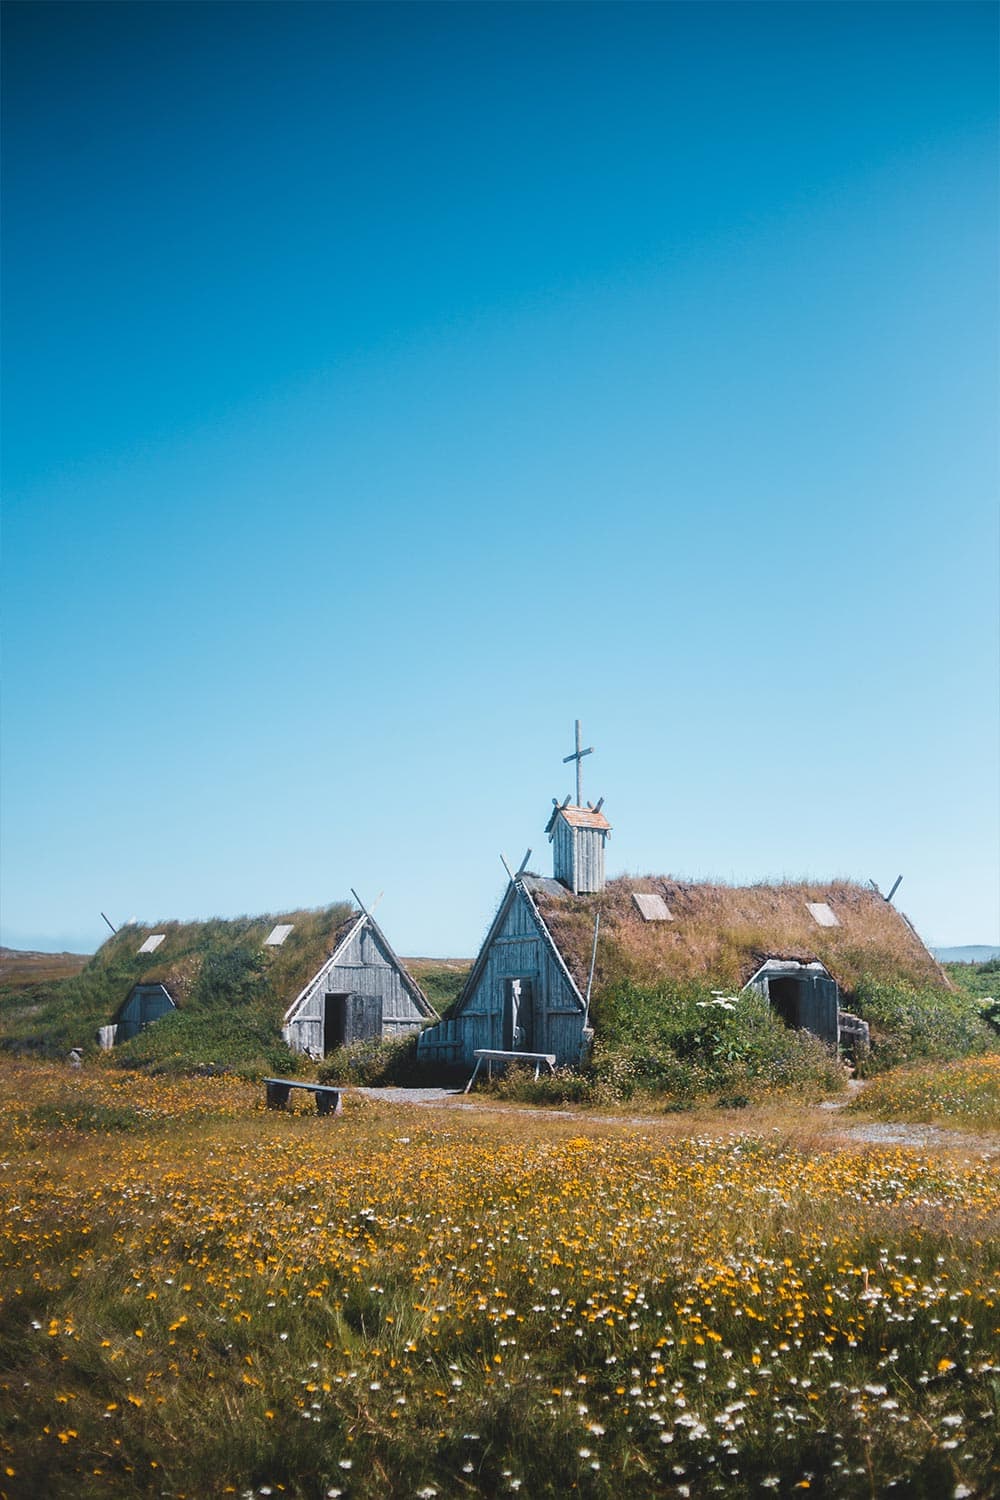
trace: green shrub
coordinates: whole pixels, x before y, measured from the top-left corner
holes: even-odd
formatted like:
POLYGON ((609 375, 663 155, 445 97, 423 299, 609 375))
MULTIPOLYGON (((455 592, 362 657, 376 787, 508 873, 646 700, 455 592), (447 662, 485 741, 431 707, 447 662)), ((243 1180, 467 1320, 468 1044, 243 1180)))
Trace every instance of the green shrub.
POLYGON ((245 946, 207 952, 198 971, 190 998, 191 1008, 224 1004, 228 1007, 270 997, 270 989, 264 974, 264 962, 262 953, 245 946))
POLYGON ((117 1066, 146 1068, 157 1073, 228 1072, 254 1081, 269 1074, 296 1073, 301 1069, 300 1059, 282 1040, 271 1008, 260 1002, 233 1010, 218 1008, 210 1010, 185 1009, 169 1013, 142 1031, 138 1036, 114 1049, 112 1060, 117 1066))
POLYGON ((183 1007, 172 1011, 114 1050, 113 1059, 119 1066, 147 1068, 156 1072, 187 1073, 209 1069, 254 1079, 278 1072, 296 1072, 300 1066, 298 1055, 291 1052, 281 1037, 278 1018, 280 1010, 260 952, 247 946, 207 952, 183 1007))
POLYGON ((626 1099, 636 1094, 666 1094, 679 1099, 693 1099, 715 1091, 749 1096, 773 1089, 799 1088, 815 1094, 843 1088, 844 1072, 833 1052, 809 1032, 789 1030, 754 989, 735 996, 721 996, 698 984, 643 988, 625 980, 602 993, 594 1015, 596 1036, 591 1063, 596 1081, 617 1098, 626 1099))
POLYGON ((498 1098, 534 1104, 591 1104, 604 1102, 592 1072, 559 1067, 553 1074, 541 1074, 536 1078, 532 1064, 518 1064, 509 1067, 486 1085, 498 1098))
POLYGON ((417 1033, 411 1033, 399 1038, 374 1038, 336 1049, 319 1066, 318 1077, 321 1082, 334 1084, 372 1086, 403 1085, 425 1080, 417 1065, 417 1033))
POLYGON ((902 1064, 922 1060, 944 1060, 992 1050, 996 1045, 996 1037, 975 999, 967 993, 917 988, 905 983, 863 982, 851 1000, 851 1007, 868 1022, 871 1029, 871 1052, 862 1064, 863 1073, 870 1076, 902 1064))
POLYGON ((614 1105, 639 1097, 669 1100, 669 1108, 686 1108, 714 1093, 725 1108, 774 1090, 798 1090, 814 1097, 842 1089, 845 1071, 831 1050, 809 1032, 788 1030, 756 991, 725 998, 697 984, 646 988, 625 980, 602 992, 594 1008, 595 1039, 589 1059, 580 1070, 563 1069, 535 1080, 531 1066, 509 1068, 489 1085, 498 1097, 526 1102, 614 1105))

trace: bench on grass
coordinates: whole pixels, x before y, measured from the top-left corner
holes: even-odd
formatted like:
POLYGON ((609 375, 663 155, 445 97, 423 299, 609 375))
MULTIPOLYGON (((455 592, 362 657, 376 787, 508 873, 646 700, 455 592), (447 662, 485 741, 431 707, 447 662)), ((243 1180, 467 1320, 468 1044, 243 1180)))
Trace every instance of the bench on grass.
POLYGON ((550 1073, 555 1072, 556 1054, 549 1054, 493 1049, 475 1049, 474 1054, 476 1061, 475 1068, 463 1092, 468 1093, 479 1072, 483 1062, 487 1061, 488 1077, 492 1078, 492 1066, 494 1061, 505 1063, 514 1062, 535 1064, 535 1079, 539 1077, 541 1067, 543 1063, 547 1065, 550 1073))
POLYGON ((318 1115, 340 1115, 342 1111, 341 1089, 335 1087, 313 1082, 275 1078, 265 1078, 266 1096, 266 1107, 273 1109, 284 1109, 287 1105, 290 1091, 295 1088, 311 1091, 315 1096, 318 1115))

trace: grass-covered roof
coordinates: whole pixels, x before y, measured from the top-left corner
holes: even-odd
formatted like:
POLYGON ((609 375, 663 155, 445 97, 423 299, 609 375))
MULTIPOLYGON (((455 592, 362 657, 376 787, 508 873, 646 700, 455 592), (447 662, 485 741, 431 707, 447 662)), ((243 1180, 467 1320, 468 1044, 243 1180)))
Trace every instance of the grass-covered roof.
POLYGON ((324 908, 186 923, 173 921, 123 927, 97 950, 79 974, 34 993, 29 1004, 6 998, 0 1016, 0 1037, 7 1046, 40 1047, 50 1052, 91 1043, 97 1028, 112 1021, 135 984, 163 984, 180 1010, 217 1010, 250 997, 274 1013, 276 1034, 282 1011, 333 951, 345 929, 358 915, 350 904, 343 901, 324 908), (265 946, 265 939, 278 923, 291 924, 292 929, 281 946, 265 946), (150 954, 137 951, 152 934, 164 934, 163 942, 150 954))
POLYGON ((904 916, 875 891, 851 882, 762 884, 746 887, 684 882, 661 876, 615 878, 599 894, 575 897, 549 880, 530 880, 531 896, 581 992, 587 985, 596 912, 601 918, 595 977, 596 989, 624 978, 643 985, 694 980, 736 988, 746 983, 765 958, 776 957, 822 961, 844 991, 853 991, 861 980, 906 980, 918 986, 933 985, 948 988, 948 979, 904 916), (661 896, 673 920, 646 921, 632 897, 635 893, 661 896), (827 904, 837 919, 837 926, 819 926, 808 904, 827 904))

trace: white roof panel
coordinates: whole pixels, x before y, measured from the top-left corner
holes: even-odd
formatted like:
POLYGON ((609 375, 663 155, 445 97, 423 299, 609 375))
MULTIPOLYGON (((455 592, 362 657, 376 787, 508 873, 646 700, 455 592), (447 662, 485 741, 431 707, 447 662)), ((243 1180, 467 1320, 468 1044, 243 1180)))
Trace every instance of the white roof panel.
POLYGON ((293 929, 294 924, 279 924, 275 925, 268 936, 264 941, 264 946, 281 946, 293 929))
POLYGON ((813 918, 820 927, 836 927, 840 925, 838 918, 827 902, 806 902, 807 906, 813 918))
POLYGON ((140 954, 152 953, 160 946, 165 939, 164 933, 150 935, 143 943, 137 952, 140 954))
POLYGON ((645 921, 672 921, 673 917, 663 898, 659 894, 647 893, 633 893, 633 901, 645 921))

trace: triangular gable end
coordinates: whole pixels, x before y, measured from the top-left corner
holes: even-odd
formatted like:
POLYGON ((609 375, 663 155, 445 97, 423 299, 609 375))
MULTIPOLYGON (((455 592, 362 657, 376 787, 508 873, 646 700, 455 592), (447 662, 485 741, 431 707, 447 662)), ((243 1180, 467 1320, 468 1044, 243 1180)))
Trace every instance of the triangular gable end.
MULTIPOLYGON (((436 1020, 436 1012, 393 949, 384 933, 370 914, 361 912, 353 922, 346 924, 339 942, 320 968, 310 979, 286 1011, 283 1020, 285 1026, 294 1021, 298 1013, 310 1002, 323 978, 339 966, 348 962, 352 956, 351 949, 368 933, 379 951, 384 962, 397 972, 401 983, 418 1011, 428 1019, 436 1020)), ((360 951, 357 956, 359 965, 364 963, 360 951)))
POLYGON ((353 922, 343 928, 341 938, 330 955, 316 972, 307 982, 299 994, 289 1006, 283 1018, 283 1024, 287 1024, 295 1018, 296 1013, 309 998, 320 980, 336 965, 356 934, 365 923, 366 918, 364 913, 360 913, 353 922))
POLYGON ((531 912, 542 939, 549 949, 555 961, 562 972, 582 1013, 587 1011, 586 1001, 569 968, 557 943, 548 928, 530 893, 528 886, 521 886, 522 894, 531 912))
POLYGON ((507 921, 511 907, 517 898, 522 901, 540 938, 560 970, 581 1013, 586 1010, 585 1001, 559 948, 536 905, 524 880, 519 877, 508 884, 507 889, 452 1013, 452 1018, 457 1019, 463 1012, 470 998, 476 993, 492 949, 507 921))
POLYGON ((586 1007, 583 995, 534 900, 533 890, 548 886, 569 900, 563 886, 526 874, 512 878, 506 889, 462 991, 447 1019, 419 1033, 418 1057, 427 1062, 472 1067, 483 1048, 511 1055, 522 1052, 528 1059, 551 1055, 559 1065, 577 1065, 589 1039, 585 1029, 586 1007))

